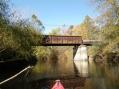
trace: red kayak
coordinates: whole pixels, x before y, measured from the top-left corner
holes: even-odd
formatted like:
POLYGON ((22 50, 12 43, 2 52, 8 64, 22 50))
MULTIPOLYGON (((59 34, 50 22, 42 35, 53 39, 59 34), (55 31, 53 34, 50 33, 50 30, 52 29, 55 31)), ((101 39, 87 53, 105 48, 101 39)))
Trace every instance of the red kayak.
POLYGON ((56 82, 52 88, 53 89, 64 89, 63 85, 61 84, 60 80, 56 80, 56 82))

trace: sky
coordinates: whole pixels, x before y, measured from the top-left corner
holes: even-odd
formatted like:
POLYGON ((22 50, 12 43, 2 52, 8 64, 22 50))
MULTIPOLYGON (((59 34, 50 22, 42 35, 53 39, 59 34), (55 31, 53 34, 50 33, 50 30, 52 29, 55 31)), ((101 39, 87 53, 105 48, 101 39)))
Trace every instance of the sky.
POLYGON ((96 8, 92 5, 94 4, 91 4, 90 0, 11 0, 11 2, 13 6, 14 10, 16 10, 18 14, 24 18, 31 18, 31 17, 34 13, 38 18, 43 23, 45 27, 45 33, 46 33, 50 32, 53 28, 62 27, 63 25, 67 26, 72 25, 77 25, 81 23, 87 15, 93 18, 95 18, 97 15, 96 8))

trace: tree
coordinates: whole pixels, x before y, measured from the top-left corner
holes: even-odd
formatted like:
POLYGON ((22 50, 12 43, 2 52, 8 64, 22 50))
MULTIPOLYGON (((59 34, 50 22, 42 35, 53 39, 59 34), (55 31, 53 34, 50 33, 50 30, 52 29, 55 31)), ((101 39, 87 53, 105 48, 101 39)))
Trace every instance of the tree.
POLYGON ((58 28, 56 28, 52 30, 49 34, 50 35, 61 35, 60 32, 61 30, 58 28))
POLYGON ((118 52, 119 46, 119 39, 118 41, 119 37, 119 0, 101 0, 97 1, 95 0, 95 1, 101 12, 100 18, 102 19, 99 19, 104 21, 99 21, 101 26, 99 27, 101 27, 100 30, 100 34, 102 37, 103 38, 102 43, 100 46, 100 50, 103 52, 100 52, 106 56, 108 56, 109 53, 115 53, 119 54, 119 50, 118 52))
POLYGON ((37 17, 34 13, 32 16, 32 21, 34 25, 33 26, 38 30, 44 30, 45 28, 42 23, 37 17))
POLYGON ((32 55, 33 57, 32 52, 33 54, 32 46, 34 45, 38 45, 40 42, 42 38, 41 37, 41 33, 42 35, 41 31, 37 32, 35 27, 30 24, 32 23, 27 20, 20 19, 16 21, 18 22, 16 22, 10 21, 10 17, 9 15, 10 11, 9 6, 9 2, 5 1, 7 0, 2 0, 0 3, 0 41, 1 39, 0 44, 0 60, 18 59, 20 58, 23 59, 29 59, 32 55))
POLYGON ((94 37, 98 31, 96 26, 93 20, 88 16, 86 16, 84 20, 80 25, 73 27, 72 32, 73 36, 74 35, 82 36, 83 39, 95 39, 95 37, 94 37))
POLYGON ((9 15, 8 12, 10 12, 9 5, 8 3, 10 3, 6 0, 1 0, 0 3, 0 27, 2 28, 4 26, 8 23, 8 19, 9 15))

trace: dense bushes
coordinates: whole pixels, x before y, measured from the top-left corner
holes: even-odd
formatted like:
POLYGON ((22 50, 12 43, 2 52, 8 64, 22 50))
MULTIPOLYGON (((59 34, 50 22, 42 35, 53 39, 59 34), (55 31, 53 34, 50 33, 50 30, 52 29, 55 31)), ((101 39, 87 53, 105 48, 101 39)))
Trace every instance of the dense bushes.
MULTIPOLYGON (((32 57, 33 55, 34 57, 33 52, 34 50, 32 48, 33 45, 37 45, 40 44, 42 31, 40 27, 39 30, 36 30, 36 29, 31 23, 29 20, 17 19, 17 21, 11 21, 11 18, 15 18, 14 19, 16 18, 11 15, 15 13, 10 12, 9 6, 9 2, 5 0, 2 0, 0 3, 0 60, 5 61, 3 60, 18 59, 28 59, 32 57)), ((41 26, 40 24, 39 27, 41 26)))

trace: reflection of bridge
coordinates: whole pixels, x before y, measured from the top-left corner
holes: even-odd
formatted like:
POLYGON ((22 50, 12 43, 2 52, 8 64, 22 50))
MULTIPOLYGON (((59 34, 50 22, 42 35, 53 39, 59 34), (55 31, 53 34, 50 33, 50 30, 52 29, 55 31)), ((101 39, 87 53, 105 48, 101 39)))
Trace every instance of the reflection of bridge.
POLYGON ((43 40, 41 44, 43 45, 41 46, 74 46, 73 50, 73 54, 74 60, 84 60, 88 59, 87 50, 87 46, 93 46, 91 45, 96 44, 100 42, 101 41, 95 40, 83 40, 81 36, 62 36, 48 35, 44 35, 43 38, 43 40))

